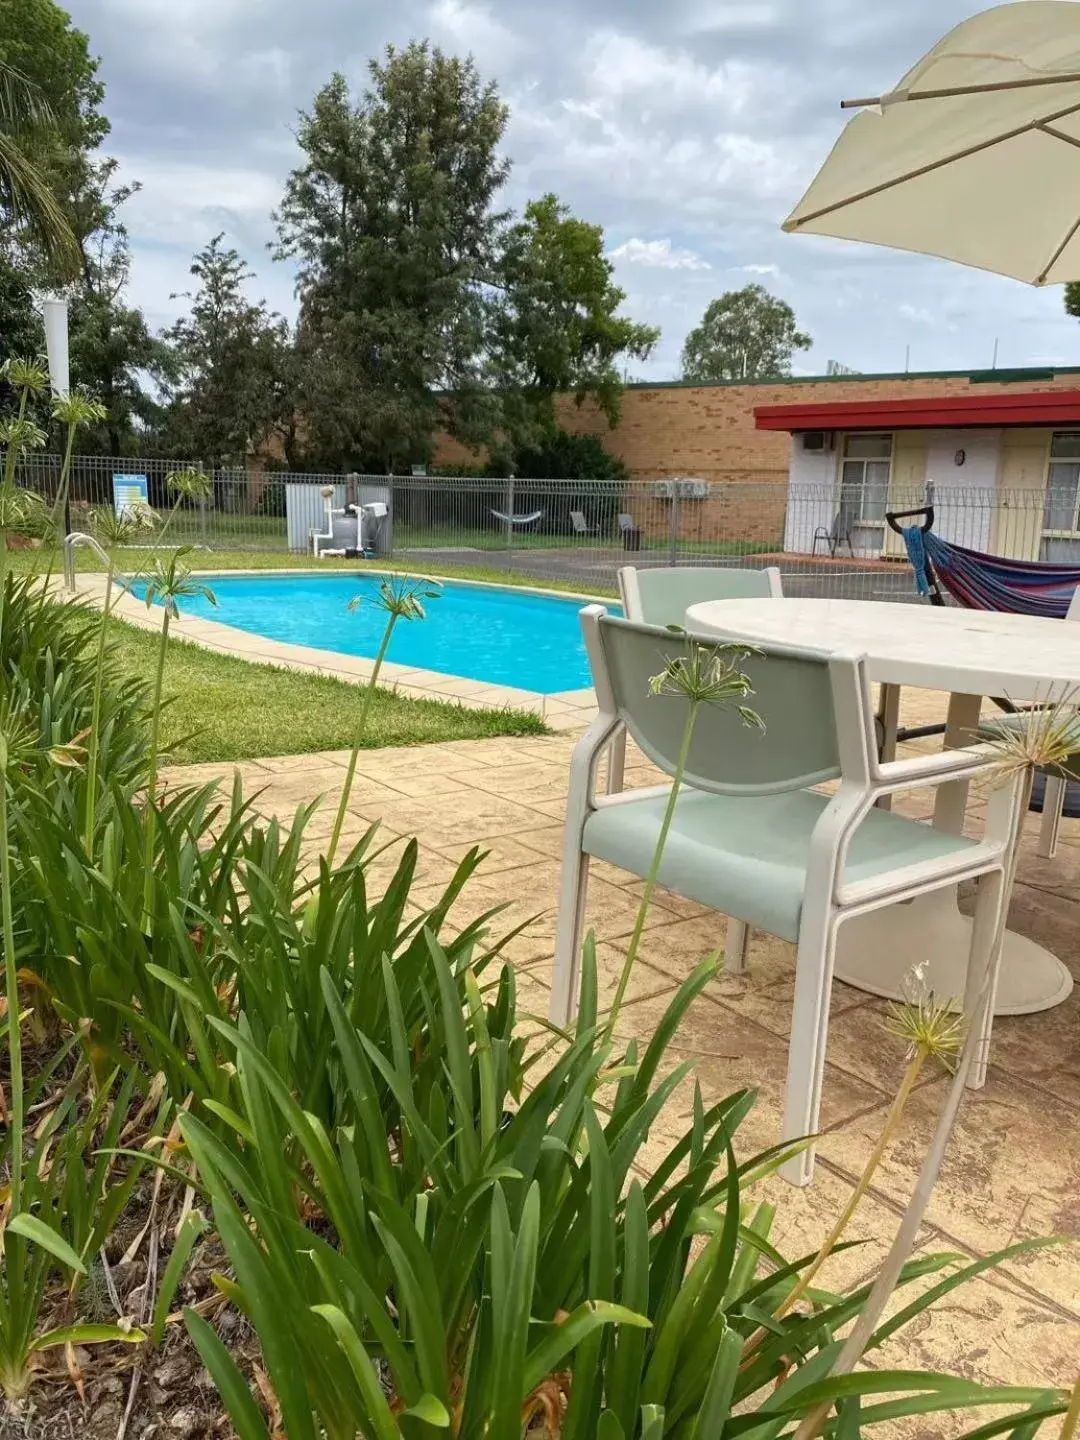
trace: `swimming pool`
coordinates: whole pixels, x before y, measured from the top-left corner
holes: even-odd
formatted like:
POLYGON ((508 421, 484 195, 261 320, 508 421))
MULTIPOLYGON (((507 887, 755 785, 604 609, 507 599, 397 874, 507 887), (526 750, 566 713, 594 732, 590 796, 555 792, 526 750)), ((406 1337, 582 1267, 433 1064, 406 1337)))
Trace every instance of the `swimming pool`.
MULTIPOLYGON (((586 687, 592 683, 578 619, 583 600, 535 594, 515 589, 446 581, 438 598, 425 603, 426 620, 397 623, 386 659, 401 665, 548 694, 586 687)), ((387 615, 373 604, 382 576, 334 573, 322 574, 207 577, 219 603, 216 607, 200 596, 179 601, 181 613, 212 619, 267 638, 373 659, 385 627, 387 615), (348 603, 359 595, 362 603, 350 613, 348 603)), ((132 586, 139 599, 145 596, 145 581, 132 586)))

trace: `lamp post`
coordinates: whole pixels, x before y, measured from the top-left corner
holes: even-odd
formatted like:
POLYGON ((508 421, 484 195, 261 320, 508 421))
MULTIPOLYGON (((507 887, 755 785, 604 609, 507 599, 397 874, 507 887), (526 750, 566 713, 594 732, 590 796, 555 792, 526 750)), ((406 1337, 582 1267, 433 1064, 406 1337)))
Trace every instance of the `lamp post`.
MULTIPOLYGON (((54 396, 58 398, 68 398, 70 386, 68 308, 67 299, 51 296, 43 299, 42 306, 50 384, 54 396)), ((64 534, 71 534, 70 503, 65 501, 64 534)))

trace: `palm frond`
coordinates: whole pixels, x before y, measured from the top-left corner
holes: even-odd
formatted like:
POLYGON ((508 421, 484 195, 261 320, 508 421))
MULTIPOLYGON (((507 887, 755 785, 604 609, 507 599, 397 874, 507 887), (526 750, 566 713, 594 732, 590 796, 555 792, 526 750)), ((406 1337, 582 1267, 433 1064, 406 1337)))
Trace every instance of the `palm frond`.
POLYGON ((14 228, 21 230, 39 246, 45 259, 62 275, 70 275, 77 267, 79 258, 77 244, 64 212, 40 170, 31 162, 12 135, 0 130, 0 205, 8 209, 10 221, 14 228))

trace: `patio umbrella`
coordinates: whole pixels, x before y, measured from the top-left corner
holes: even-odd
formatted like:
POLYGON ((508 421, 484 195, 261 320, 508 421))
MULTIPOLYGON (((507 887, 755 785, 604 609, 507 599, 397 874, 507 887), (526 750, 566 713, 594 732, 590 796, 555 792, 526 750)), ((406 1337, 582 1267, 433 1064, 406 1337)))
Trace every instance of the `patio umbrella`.
POLYGON ((888 94, 843 102, 844 107, 863 109, 844 129, 826 162, 784 225, 784 230, 840 237, 938 256, 1039 285, 1080 279, 1080 5, 1072 0, 1023 0, 978 14, 950 31, 888 94))

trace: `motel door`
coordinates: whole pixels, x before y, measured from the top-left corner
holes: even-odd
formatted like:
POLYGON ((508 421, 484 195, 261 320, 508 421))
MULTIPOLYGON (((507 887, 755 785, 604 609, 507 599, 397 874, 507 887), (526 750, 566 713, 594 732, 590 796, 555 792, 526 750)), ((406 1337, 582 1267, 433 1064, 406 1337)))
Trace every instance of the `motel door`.
POLYGON ((995 507, 996 484, 1000 450, 1000 430, 959 429, 926 433, 926 480, 933 482, 935 510, 934 530, 945 540, 986 553, 991 549, 991 528, 995 507))

